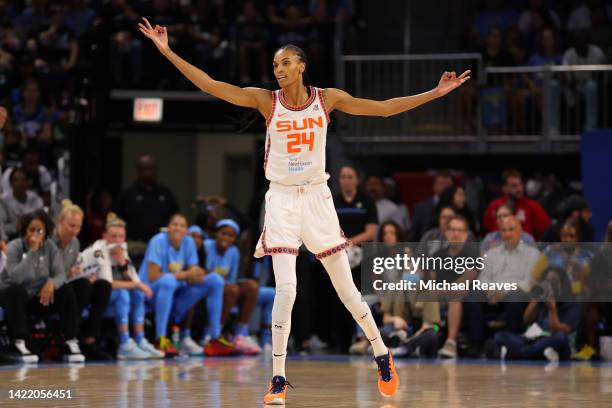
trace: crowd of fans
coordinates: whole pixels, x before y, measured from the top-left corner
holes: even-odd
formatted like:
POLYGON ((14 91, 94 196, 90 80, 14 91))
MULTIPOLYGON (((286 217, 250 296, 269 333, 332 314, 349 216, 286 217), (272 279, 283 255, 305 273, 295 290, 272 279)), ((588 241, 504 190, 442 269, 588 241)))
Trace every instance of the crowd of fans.
MULTIPOLYGON (((3 349, 4 357, 16 354, 25 362, 62 353, 68 361, 161 358, 174 355, 253 355, 270 350, 272 306, 275 294, 271 260, 255 260, 251 254, 262 227, 263 201, 258 194, 246 216, 220 196, 200 198, 196 203, 197 214, 191 223, 181 214, 171 189, 157 182, 157 165, 151 156, 142 156, 137 161, 138 179, 115 200, 106 192, 92 194, 85 211, 66 200, 54 220, 41 208, 18 214, 7 210, 2 219, 2 271, 0 275, 0 304, 10 346, 3 349), (54 354, 44 350, 59 344, 54 354)), ((546 211, 549 201, 527 197, 520 172, 509 170, 502 175, 501 196, 490 201, 486 209, 477 213, 462 184, 450 172, 440 171, 434 179, 430 198, 415 204, 413 214, 398 198, 394 181, 373 175, 362 178, 354 167, 346 165, 338 173, 340 192, 333 197, 343 232, 352 244, 348 251, 354 279, 361 286, 362 244, 369 242, 397 245, 411 240, 420 253, 443 258, 485 256, 484 270, 470 269, 461 274, 436 269, 419 271, 419 279, 458 282, 476 278, 483 282, 517 282, 519 291, 473 291, 461 298, 416 302, 399 295, 365 295, 395 356, 452 357, 458 356, 515 358, 586 359, 597 357, 599 326, 610 317, 607 303, 566 301, 568 297, 597 291, 595 270, 610 270, 608 246, 579 246, 580 242, 595 241, 588 201, 577 195, 569 195, 556 202, 558 209, 546 211), (543 288, 546 280, 556 289, 543 298, 534 297, 534 287, 543 288)), ((304 354, 323 347, 329 352, 368 353, 369 343, 333 291, 319 261, 302 248, 298 261, 298 295, 295 302, 292 348, 304 354)), ((11 207, 0 197, 1 208, 11 207)), ((610 227, 605 242, 612 240, 610 227)))
MULTIPOLYGON (((612 61, 612 4, 605 0, 556 1, 532 0, 521 2, 498 0, 484 0, 473 13, 469 26, 464 32, 463 45, 465 51, 481 52, 484 67, 540 67, 554 65, 589 65, 606 64, 612 61)), ((479 100, 483 107, 483 122, 487 131, 500 134, 523 134, 540 132, 543 110, 547 111, 551 133, 569 132, 578 133, 601 126, 606 107, 602 102, 610 91, 602 83, 602 73, 586 72, 552 75, 550 85, 550 102, 544 103, 544 77, 543 73, 505 74, 489 75, 483 87, 474 82, 462 89, 464 123, 467 131, 475 131, 474 108, 479 100), (580 114, 572 116, 582 118, 574 121, 569 114, 577 110, 580 114)))
MULTIPOLYGON (((269 81, 271 51, 288 41, 308 50, 312 76, 331 78, 323 61, 328 52, 330 29, 337 20, 351 22, 357 17, 356 1, 194 1, 64 1, 33 0, 0 2, 0 119, 2 130, 2 170, 0 182, 0 303, 5 339, 0 355, 32 362, 61 354, 69 361, 159 358, 175 354, 206 355, 257 354, 271 345, 271 309, 275 293, 271 261, 254 262, 251 253, 261 230, 263 203, 258 194, 246 216, 220 196, 198 200, 196 219, 181 214, 172 190, 157 181, 155 160, 147 155, 138 160, 138 179, 117 198, 104 189, 92 191, 83 210, 69 201, 57 208, 58 161, 65 149, 65 134, 74 117, 73 100, 97 57, 109 64, 107 83, 117 87, 173 87, 181 80, 168 64, 145 64, 152 57, 136 31, 136 21, 146 15, 153 24, 168 25, 171 45, 182 55, 219 78, 245 84, 269 81)), ((550 276, 548 265, 575 272, 562 280, 576 293, 593 290, 593 262, 610 269, 610 254, 584 250, 572 243, 595 241, 588 202, 583 197, 561 193, 550 179, 531 180, 527 187, 518 171, 505 172, 500 193, 484 210, 449 173, 442 172, 435 178, 432 196, 410 208, 398 199, 394 180, 371 175, 362 179, 355 168, 345 165, 338 175, 341 191, 333 197, 343 231, 353 244, 349 251, 355 282, 361 284, 359 244, 372 241, 390 244, 407 241, 420 242, 419 252, 455 257, 489 254, 480 280, 494 282, 503 277, 520 282, 521 293, 527 295, 536 283, 550 276), (481 241, 478 252, 460 244, 481 241), (564 242, 572 251, 553 245, 540 244, 564 242)), ((497 356, 521 358, 591 358, 597 355, 598 324, 610 316, 606 304, 545 301, 536 303, 526 296, 484 292, 446 302, 407 303, 404 299, 366 297, 397 356, 497 356)), ((466 49, 482 51, 485 66, 606 63, 611 56, 611 9, 604 0, 590 0, 562 8, 567 3, 530 0, 525 10, 517 10, 498 0, 489 0, 475 16, 465 41, 466 49)), ((369 344, 335 294, 319 262, 303 250, 298 260, 298 292, 294 314, 293 348, 303 353, 324 346, 328 351, 366 353, 369 344)), ((549 111, 551 130, 561 132, 560 105, 572 107, 577 98, 585 101, 584 128, 600 124, 600 85, 589 72, 554 78, 552 104, 543 106, 543 78, 537 75, 499 77, 481 88, 474 81, 461 89, 466 126, 473 128, 476 100, 496 92, 508 101, 510 120, 523 132, 529 123, 522 108, 527 102, 549 111)), ((476 275, 446 276, 439 271, 425 271, 422 278, 467 279, 476 275)), ((610 227, 605 241, 612 240, 610 227)), ((492 128, 505 122, 490 122, 492 128)))

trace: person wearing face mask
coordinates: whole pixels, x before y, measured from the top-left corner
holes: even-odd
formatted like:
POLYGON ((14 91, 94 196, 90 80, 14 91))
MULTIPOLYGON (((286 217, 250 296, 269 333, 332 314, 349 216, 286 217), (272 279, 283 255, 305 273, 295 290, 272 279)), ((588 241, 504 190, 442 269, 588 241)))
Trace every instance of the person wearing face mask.
POLYGON ((156 234, 149 242, 139 273, 140 280, 151 287, 153 295, 147 302, 155 312, 156 348, 168 356, 176 355, 177 351, 166 334, 168 323, 176 323, 181 325, 181 338, 180 345, 182 354, 203 355, 203 349, 191 338, 191 309, 202 299, 206 297, 208 317, 205 335, 209 335, 216 348, 228 354, 234 353, 234 347, 219 340, 221 333, 221 313, 224 281, 217 273, 209 273, 199 266, 198 256, 194 239, 187 234, 188 226, 186 217, 178 212, 170 218, 167 230, 156 234))
POLYGON ((55 312, 59 313, 62 334, 66 340, 62 348, 64 360, 68 362, 84 362, 85 358, 81 353, 77 339, 78 331, 78 312, 76 298, 72 286, 66 284, 66 272, 64 268, 61 253, 49 237, 53 235, 54 223, 45 212, 41 210, 24 215, 19 221, 19 237, 9 243, 7 253, 7 264, 0 274, 0 305, 5 311, 5 318, 14 349, 20 355, 23 362, 34 363, 38 361, 38 356, 30 352, 26 344, 29 339, 28 316, 32 314, 37 316, 46 317, 55 312))
POLYGON ((145 298, 152 298, 152 289, 140 280, 135 268, 128 255, 126 239, 126 223, 113 213, 108 213, 106 224, 102 239, 96 241, 82 252, 81 256, 82 260, 81 266, 84 271, 95 270, 97 279, 111 283, 113 289, 106 313, 114 315, 119 335, 119 347, 117 351, 117 357, 122 360, 136 360, 154 358, 163 358, 164 354, 149 343, 144 334, 145 298), (128 322, 132 322, 134 338, 130 338, 128 322))
POLYGON ((96 341, 99 336, 102 322, 112 289, 110 282, 97 279, 95 274, 84 274, 80 258, 80 243, 77 237, 80 232, 84 217, 84 211, 67 199, 62 201, 62 207, 57 220, 57 230, 50 238, 59 249, 70 286, 74 289, 77 300, 77 307, 78 316, 81 316, 88 305, 89 316, 83 321, 82 330, 81 349, 89 361, 104 361, 113 360, 112 356, 97 345, 96 341))

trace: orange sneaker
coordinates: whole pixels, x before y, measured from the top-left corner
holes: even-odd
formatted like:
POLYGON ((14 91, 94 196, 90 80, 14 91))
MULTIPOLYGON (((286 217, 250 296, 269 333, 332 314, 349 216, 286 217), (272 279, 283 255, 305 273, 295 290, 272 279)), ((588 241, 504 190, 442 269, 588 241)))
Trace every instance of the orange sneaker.
POLYGON ((293 387, 284 377, 280 376, 274 376, 272 380, 269 385, 269 389, 268 393, 264 397, 264 404, 269 405, 285 405, 287 386, 293 387))
POLYGON ((400 383, 400 379, 394 366, 393 359, 389 350, 387 355, 376 357, 374 358, 378 366, 378 389, 382 396, 387 397, 391 397, 396 394, 400 383))

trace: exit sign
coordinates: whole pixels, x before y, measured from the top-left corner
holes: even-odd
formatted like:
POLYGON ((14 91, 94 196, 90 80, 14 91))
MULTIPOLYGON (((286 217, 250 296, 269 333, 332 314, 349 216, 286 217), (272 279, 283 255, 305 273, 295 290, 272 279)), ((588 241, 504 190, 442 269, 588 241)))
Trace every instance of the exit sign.
POLYGON ((134 121, 139 122, 160 122, 163 117, 163 99, 159 98, 135 98, 133 108, 133 117, 134 121))

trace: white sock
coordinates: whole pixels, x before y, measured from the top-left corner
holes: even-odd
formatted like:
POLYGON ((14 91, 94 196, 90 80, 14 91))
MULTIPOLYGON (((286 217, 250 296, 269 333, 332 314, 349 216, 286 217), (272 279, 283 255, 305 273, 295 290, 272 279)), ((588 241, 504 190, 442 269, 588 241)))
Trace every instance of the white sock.
POLYGON ((296 295, 296 288, 297 284, 296 273, 296 256, 287 254, 277 254, 272 256, 273 266, 276 284, 276 292, 272 312, 272 342, 273 364, 273 376, 279 376, 286 377, 285 372, 285 366, 287 347, 291 325, 291 314, 296 295))
POLYGON ((374 320, 368 305, 362 298, 361 294, 356 287, 354 283, 350 266, 346 252, 343 251, 330 257, 324 258, 321 261, 325 268, 340 299, 345 306, 362 329, 373 348, 374 356, 378 357, 387 354, 388 350, 383 341, 378 328, 374 320))

